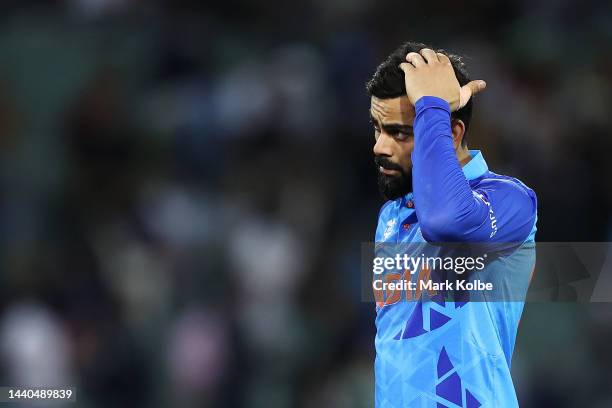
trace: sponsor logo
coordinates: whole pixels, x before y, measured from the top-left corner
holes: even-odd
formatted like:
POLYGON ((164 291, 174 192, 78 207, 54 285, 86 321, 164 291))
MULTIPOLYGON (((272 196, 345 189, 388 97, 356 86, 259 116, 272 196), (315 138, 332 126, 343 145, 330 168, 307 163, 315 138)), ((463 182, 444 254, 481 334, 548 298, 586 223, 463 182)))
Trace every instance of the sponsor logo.
POLYGON ((384 232, 382 237, 385 242, 391 235, 392 234, 396 224, 396 219, 392 219, 388 221, 384 232))
POLYGON ((485 198, 482 194, 475 192, 473 193, 479 198, 488 206, 489 210, 489 218, 491 225, 491 229, 490 238, 493 238, 496 234, 498 230, 497 221, 496 217, 493 211, 493 209, 491 205, 485 198))

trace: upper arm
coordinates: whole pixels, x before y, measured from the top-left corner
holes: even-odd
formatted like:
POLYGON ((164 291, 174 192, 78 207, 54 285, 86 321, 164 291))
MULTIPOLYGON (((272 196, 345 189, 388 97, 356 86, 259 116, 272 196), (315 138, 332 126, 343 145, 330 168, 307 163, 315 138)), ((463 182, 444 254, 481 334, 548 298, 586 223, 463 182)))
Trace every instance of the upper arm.
POLYGON ((475 198, 486 210, 487 214, 481 228, 475 228, 468 239, 470 241, 493 242, 513 242, 522 243, 528 238, 535 223, 537 208, 537 201, 535 193, 517 180, 509 179, 499 179, 486 183, 473 190, 475 198))
POLYGON ((529 236, 536 220, 537 202, 535 193, 517 180, 511 179, 492 179, 482 181, 472 189, 472 196, 454 213, 438 214, 437 221, 428 223, 423 235, 428 241, 447 242, 512 242, 523 243, 529 236))

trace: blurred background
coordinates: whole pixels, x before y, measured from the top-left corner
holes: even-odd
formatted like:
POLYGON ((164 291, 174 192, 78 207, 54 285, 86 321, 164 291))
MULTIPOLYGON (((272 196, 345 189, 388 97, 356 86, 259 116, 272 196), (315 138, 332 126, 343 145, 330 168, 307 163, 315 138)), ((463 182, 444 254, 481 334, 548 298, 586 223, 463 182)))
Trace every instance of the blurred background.
MULTIPOLYGON (((365 82, 385 56, 405 40, 419 40, 466 55, 473 79, 486 79, 488 88, 475 102, 475 114, 468 137, 470 148, 483 149, 492 170, 517 177, 536 190, 540 201, 538 241, 610 241, 612 237, 612 142, 609 117, 612 100, 612 3, 604 1, 443 1, 431 2, 344 0, 267 1, 3 0, 0 21, 0 384, 74 384, 78 389, 78 407, 373 407, 374 304, 360 302, 360 243, 372 240, 382 200, 377 191, 365 82)), ((527 304, 512 365, 519 398, 524 407, 612 407, 612 304, 527 304)))

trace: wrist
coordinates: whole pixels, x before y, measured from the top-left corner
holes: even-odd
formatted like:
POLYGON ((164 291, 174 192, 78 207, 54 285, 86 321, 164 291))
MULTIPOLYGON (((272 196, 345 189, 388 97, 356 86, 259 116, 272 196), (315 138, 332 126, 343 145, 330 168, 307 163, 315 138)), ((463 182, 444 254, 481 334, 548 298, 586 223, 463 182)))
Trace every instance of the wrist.
POLYGON ((421 112, 426 109, 431 108, 441 109, 447 111, 450 115, 451 111, 450 104, 445 100, 439 97, 433 96, 429 96, 425 95, 420 97, 415 103, 415 112, 417 115, 421 112))

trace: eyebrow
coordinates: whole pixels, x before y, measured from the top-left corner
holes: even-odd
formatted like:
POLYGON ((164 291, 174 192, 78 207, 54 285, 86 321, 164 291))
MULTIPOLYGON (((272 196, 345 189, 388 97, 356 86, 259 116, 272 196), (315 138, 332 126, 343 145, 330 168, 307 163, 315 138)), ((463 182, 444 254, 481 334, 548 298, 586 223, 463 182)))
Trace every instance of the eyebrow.
POLYGON ((410 133, 414 130, 412 125, 397 123, 392 123, 380 125, 376 119, 370 114, 370 119, 371 123, 380 127, 388 133, 392 134, 397 133, 410 133))

